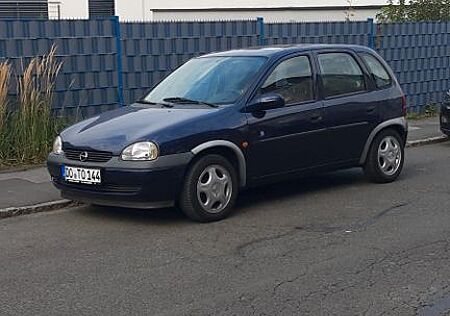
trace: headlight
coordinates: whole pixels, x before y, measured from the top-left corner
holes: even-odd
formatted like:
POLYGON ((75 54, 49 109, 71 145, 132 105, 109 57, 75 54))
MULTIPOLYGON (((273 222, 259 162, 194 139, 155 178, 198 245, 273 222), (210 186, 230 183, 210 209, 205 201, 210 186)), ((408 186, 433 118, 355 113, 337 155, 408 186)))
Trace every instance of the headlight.
POLYGON ((121 160, 134 161, 146 161, 155 160, 158 156, 158 148, 154 143, 150 142, 140 142, 131 145, 124 149, 121 155, 121 160))
POLYGON ((55 154, 59 154, 57 155, 63 154, 62 143, 62 138, 59 136, 58 135, 54 141, 53 146, 53 150, 51 151, 55 154))

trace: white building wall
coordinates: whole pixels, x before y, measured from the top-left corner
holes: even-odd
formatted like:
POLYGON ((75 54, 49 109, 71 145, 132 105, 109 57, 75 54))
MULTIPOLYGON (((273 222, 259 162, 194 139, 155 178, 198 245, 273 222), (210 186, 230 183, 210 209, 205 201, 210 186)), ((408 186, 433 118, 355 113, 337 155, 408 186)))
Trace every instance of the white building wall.
POLYGON ((152 0, 115 0, 116 10, 116 14, 119 16, 121 20, 126 21, 153 21, 153 13, 151 9, 152 0))
MULTIPOLYGON (((321 6, 325 7, 330 6, 348 6, 349 2, 346 0, 327 0, 323 1, 313 0, 225 0, 227 1, 221 0, 143 0, 149 2, 150 7, 157 8, 235 8, 258 7, 262 8, 279 7, 317 7, 321 6)), ((385 0, 350 0, 353 6, 384 5, 388 2, 385 0)), ((142 1, 142 0, 118 0, 132 3, 142 1)))
POLYGON ((88 0, 59 0, 55 1, 53 0, 49 0, 49 19, 58 19, 58 11, 60 14, 60 18, 65 19, 87 19, 89 14, 88 5, 88 0))
MULTIPOLYGON (((153 12, 153 21, 163 21, 180 20, 184 21, 195 20, 228 20, 251 19, 255 19, 258 17, 263 17, 266 22, 284 22, 303 21, 307 22, 326 21, 345 21, 347 14, 344 10, 306 10, 302 11, 298 10, 274 11, 261 11, 255 10, 253 11, 225 11, 207 12, 203 11, 167 12, 153 12)), ((352 13, 351 20, 365 20, 369 18, 375 18, 379 10, 364 9, 359 10, 353 10, 352 13)))
MULTIPOLYGON (((302 21, 344 21, 347 15, 344 8, 348 7, 349 3, 347 0, 329 0, 325 1, 311 0, 228 0, 122 0, 116 0, 116 6, 118 14, 122 20, 160 21, 163 20, 222 20, 253 19, 260 16, 265 18, 266 21, 271 22, 302 21), (331 10, 295 10, 295 9, 283 11, 276 10, 272 11, 262 10, 258 10, 258 8, 273 8, 324 7, 328 6, 341 6, 343 9, 331 10), (254 8, 254 10, 240 11, 233 10, 227 11, 222 10, 218 11, 210 10, 217 8, 221 9, 230 8, 234 9, 241 8, 247 9, 254 8), (169 11, 172 9, 193 9, 189 11, 169 11), (196 11, 195 9, 210 9, 196 11)), ((386 4, 386 0, 350 0, 355 9, 353 12, 352 20, 364 20, 370 17, 374 19, 378 11, 376 10, 364 9, 357 9, 357 6, 383 5, 386 4)))
MULTIPOLYGON (((194 20, 220 20, 253 19, 260 16, 264 17, 267 22, 304 21, 340 21, 346 18, 345 9, 329 10, 288 10, 284 11, 276 10, 271 11, 263 10, 257 8, 272 8, 307 7, 348 6, 347 0, 329 0, 325 1, 311 0, 230 0, 225 1, 220 0, 115 0, 116 14, 124 21, 194 20), (254 10, 238 11, 213 11, 209 10, 193 11, 166 11, 173 9, 213 9, 215 8, 242 8, 246 9, 255 8, 254 10), (161 8, 165 11, 157 11, 161 8)), ((54 7, 56 2, 60 2, 60 14, 62 19, 88 19, 88 0, 49 0, 49 12, 52 18, 57 18, 58 9, 54 7)), ((353 20, 362 20, 376 16, 377 10, 357 9, 357 6, 366 5, 384 5, 387 0, 350 0, 355 7, 353 20)))

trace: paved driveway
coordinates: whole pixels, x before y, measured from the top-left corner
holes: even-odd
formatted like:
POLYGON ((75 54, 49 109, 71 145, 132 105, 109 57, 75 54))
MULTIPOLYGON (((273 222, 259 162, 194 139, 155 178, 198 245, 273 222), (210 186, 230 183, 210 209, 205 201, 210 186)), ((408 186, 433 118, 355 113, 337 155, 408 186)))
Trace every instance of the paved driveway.
POLYGON ((173 315, 378 315, 383 313, 389 315, 438 315, 450 309, 450 143, 407 149, 407 163, 404 175, 397 183, 386 185, 374 185, 366 182, 359 170, 344 171, 261 188, 245 193, 240 200, 237 213, 226 221, 205 225, 190 222, 175 211, 156 211, 152 212, 84 207, 9 219, 0 221, 0 315, 113 315, 124 314, 173 315))

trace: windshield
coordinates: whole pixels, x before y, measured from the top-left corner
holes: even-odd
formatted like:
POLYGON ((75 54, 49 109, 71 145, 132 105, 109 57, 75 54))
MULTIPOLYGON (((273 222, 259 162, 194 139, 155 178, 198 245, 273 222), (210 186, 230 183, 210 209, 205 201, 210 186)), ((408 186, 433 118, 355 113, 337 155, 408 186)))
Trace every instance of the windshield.
POLYGON ((179 98, 217 105, 234 103, 243 95, 259 70, 266 60, 264 57, 206 57, 191 60, 176 70, 158 85, 145 97, 144 101, 155 103, 162 103, 170 99, 179 98))

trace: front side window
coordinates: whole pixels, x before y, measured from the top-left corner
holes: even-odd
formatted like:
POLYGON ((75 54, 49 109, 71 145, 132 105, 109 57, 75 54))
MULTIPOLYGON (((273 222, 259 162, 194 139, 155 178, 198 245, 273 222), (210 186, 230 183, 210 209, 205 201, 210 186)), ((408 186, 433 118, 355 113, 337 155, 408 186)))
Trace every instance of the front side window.
POLYGON ((344 53, 326 53, 318 55, 318 58, 323 86, 324 97, 329 97, 343 95, 367 90, 363 71, 362 70, 356 61, 350 54, 344 53))
POLYGON ((380 61, 373 56, 369 54, 363 53, 365 54, 361 54, 362 59, 363 59, 367 66, 375 83, 378 88, 384 88, 389 86, 392 84, 392 80, 390 76, 385 68, 380 62, 380 61))
POLYGON ((161 103, 166 99, 177 98, 181 98, 218 105, 235 103, 245 92, 253 81, 256 80, 256 75, 266 61, 266 57, 236 57, 208 57, 192 59, 176 70, 158 85, 145 97, 144 101, 155 103, 161 103))
POLYGON ((282 96, 285 100, 286 105, 290 105, 313 100, 313 83, 312 72, 310 62, 308 56, 299 56, 283 61, 275 68, 260 89, 259 94, 276 93, 282 96))

